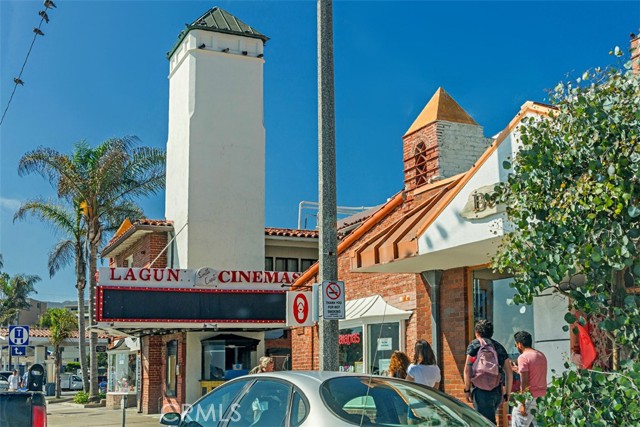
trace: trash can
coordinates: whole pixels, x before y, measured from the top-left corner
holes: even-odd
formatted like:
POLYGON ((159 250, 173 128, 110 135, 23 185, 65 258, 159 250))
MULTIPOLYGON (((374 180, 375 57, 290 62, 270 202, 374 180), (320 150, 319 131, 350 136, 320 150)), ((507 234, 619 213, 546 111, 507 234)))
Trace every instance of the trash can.
POLYGON ((55 383, 47 383, 45 386, 45 395, 48 396, 54 396, 55 394, 55 383))

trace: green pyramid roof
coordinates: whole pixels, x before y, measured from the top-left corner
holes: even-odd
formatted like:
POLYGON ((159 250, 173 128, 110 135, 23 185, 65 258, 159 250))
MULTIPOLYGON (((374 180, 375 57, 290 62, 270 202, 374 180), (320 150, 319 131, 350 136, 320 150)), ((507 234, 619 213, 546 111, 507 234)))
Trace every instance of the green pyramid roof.
POLYGON ((269 38, 255 29, 219 7, 214 7, 195 20, 192 24, 187 24, 185 29, 178 35, 178 40, 167 54, 168 59, 171 57, 182 41, 191 30, 196 29, 237 35, 246 37, 262 39, 265 43, 269 38))

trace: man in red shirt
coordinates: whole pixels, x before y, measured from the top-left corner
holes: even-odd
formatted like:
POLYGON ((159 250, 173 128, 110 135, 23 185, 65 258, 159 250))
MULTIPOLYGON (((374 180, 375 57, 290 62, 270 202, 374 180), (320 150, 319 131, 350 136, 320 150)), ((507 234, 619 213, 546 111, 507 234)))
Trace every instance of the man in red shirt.
POLYGON ((531 412, 532 409, 536 409, 536 399, 545 395, 547 387, 547 359, 543 353, 532 348, 532 338, 531 334, 525 331, 519 331, 514 336, 516 346, 520 354, 517 367, 513 369, 520 374, 521 380, 520 390, 523 392, 529 391, 534 399, 527 400, 524 404, 520 403, 512 409, 512 427, 528 427, 535 424, 534 416, 531 412))

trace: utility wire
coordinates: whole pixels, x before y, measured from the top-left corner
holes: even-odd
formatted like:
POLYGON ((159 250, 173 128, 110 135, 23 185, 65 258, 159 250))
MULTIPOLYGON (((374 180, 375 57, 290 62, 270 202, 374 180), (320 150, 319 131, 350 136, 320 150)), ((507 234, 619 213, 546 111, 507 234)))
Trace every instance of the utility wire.
POLYGON ((8 101, 5 109, 0 120, 0 127, 4 121, 6 115, 15 93, 18 85, 22 85, 23 83, 21 79, 23 73, 36 40, 39 35, 44 35, 41 30, 42 24, 46 19, 47 24, 49 20, 46 12, 51 6, 56 7, 53 2, 49 2, 45 1, 45 10, 40 13, 41 19, 38 27, 33 29, 34 36, 22 66, 20 72, 16 78, 14 78, 14 86, 12 92, 8 101))

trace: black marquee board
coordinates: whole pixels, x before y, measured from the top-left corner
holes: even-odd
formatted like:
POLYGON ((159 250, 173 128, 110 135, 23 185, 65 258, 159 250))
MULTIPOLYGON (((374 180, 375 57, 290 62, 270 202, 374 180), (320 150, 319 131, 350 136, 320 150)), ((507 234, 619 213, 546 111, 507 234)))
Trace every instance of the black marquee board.
POLYGON ((174 289, 170 291, 151 290, 147 289, 141 290, 105 287, 99 291, 101 295, 99 299, 100 307, 98 321, 139 322, 209 322, 254 323, 286 323, 286 292, 265 293, 249 292, 206 292, 182 291, 174 289))

